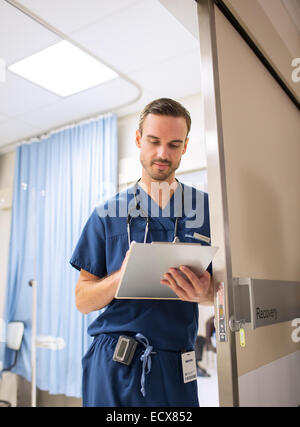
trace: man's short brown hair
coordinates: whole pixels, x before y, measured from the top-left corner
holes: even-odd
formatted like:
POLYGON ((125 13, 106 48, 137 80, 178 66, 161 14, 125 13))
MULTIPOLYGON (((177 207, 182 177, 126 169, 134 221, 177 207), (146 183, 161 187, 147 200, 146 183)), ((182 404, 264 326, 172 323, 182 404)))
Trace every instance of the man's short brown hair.
POLYGON ((189 134, 191 126, 191 118, 189 112, 178 102, 172 99, 168 98, 162 98, 155 100, 148 104, 144 109, 140 115, 139 126, 139 131, 142 136, 143 123, 148 114, 152 114, 169 116, 176 117, 182 117, 185 119, 187 126, 187 135, 189 134))

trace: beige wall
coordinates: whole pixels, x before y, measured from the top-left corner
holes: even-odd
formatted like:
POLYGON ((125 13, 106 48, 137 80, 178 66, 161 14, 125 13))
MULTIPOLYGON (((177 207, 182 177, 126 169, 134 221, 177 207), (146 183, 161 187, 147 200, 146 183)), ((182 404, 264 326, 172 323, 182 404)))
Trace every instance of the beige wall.
POLYGON ((273 66, 294 94, 300 99, 300 85, 292 81, 291 74, 293 69, 291 66, 292 58, 299 57, 300 47, 300 37, 295 25, 280 0, 225 0, 226 4, 256 43, 259 48, 272 63, 273 66))
MULTIPOLYGON (((300 281, 300 257, 299 252, 300 230, 299 222, 300 212, 299 186, 300 180, 300 115, 297 109, 224 16, 216 9, 217 40, 226 173, 233 276, 294 281, 300 281)), ((290 321, 246 333, 246 347, 242 348, 237 344, 238 372, 242 376, 294 353, 293 363, 300 363, 300 345, 293 342, 291 336, 292 330, 290 321)), ((249 26, 259 37, 259 41, 288 79, 287 72, 290 54, 283 45, 277 46, 276 54, 269 49, 268 22, 264 15, 260 15, 253 1, 253 7, 249 13, 249 26), (255 11, 258 15, 256 23, 250 19, 255 11), (259 22, 260 30, 255 29, 259 22)), ((283 379, 285 386, 295 387, 294 376, 298 365, 286 370, 286 375, 283 379)), ((239 3, 239 14, 246 18, 245 11, 252 7, 244 1, 239 3), (241 3, 248 6, 243 10, 241 3)), ((280 406, 281 402, 280 390, 276 389, 274 399, 280 406)), ((300 402, 299 384, 290 394, 297 394, 300 402)), ((247 392, 243 394, 242 404, 247 404, 248 397, 247 392)), ((269 395, 269 383, 260 385, 269 395)), ((264 401, 263 393, 260 394, 260 404, 264 401)), ((300 84, 294 90, 298 93, 300 84)), ((233 0, 229 3, 238 4, 233 0)))

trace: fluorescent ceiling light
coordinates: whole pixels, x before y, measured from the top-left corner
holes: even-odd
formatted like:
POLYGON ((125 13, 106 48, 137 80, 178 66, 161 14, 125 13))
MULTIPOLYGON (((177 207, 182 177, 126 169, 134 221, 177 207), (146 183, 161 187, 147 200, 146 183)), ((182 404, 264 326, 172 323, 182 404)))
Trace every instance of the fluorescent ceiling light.
POLYGON ((82 91, 108 81, 117 77, 118 74, 105 65, 95 59, 67 41, 64 40, 43 50, 8 67, 9 70, 33 82, 38 85, 51 91, 58 95, 65 97, 82 91))

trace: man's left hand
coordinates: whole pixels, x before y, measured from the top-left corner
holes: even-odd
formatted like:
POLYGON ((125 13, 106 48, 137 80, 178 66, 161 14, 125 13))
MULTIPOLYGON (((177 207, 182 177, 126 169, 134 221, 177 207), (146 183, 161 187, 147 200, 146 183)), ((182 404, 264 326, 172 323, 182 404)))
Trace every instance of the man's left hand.
POLYGON ((191 269, 186 266, 180 266, 179 269, 175 268, 170 268, 167 273, 165 273, 161 282, 161 283, 170 287, 181 300, 185 301, 196 302, 200 304, 213 304, 214 290, 213 281, 212 277, 208 271, 205 271, 201 276, 197 276, 191 269))

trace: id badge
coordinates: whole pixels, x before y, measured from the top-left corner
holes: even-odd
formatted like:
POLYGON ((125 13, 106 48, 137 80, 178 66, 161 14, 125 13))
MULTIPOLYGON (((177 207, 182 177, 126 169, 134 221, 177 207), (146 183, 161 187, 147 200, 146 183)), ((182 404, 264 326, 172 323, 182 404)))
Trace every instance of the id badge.
POLYGON ((195 351, 190 351, 192 352, 186 352, 181 354, 183 376, 183 378, 184 383, 187 383, 193 381, 197 379, 197 369, 196 364, 195 351))

